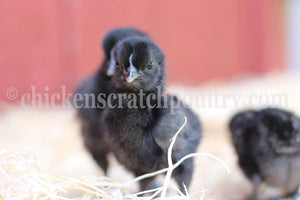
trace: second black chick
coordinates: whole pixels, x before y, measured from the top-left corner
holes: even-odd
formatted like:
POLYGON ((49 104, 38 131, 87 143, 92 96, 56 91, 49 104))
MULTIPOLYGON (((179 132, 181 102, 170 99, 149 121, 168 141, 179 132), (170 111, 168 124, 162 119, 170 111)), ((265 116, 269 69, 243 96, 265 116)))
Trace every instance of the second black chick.
POLYGON ((258 199, 257 192, 259 185, 263 182, 272 187, 283 188, 287 191, 287 197, 292 196, 296 194, 300 185, 300 119, 292 113, 284 110, 272 108, 267 108, 260 111, 249 110, 236 114, 232 119, 230 123, 230 129, 232 134, 232 138, 239 160, 239 165, 245 174, 253 183, 254 187, 254 191, 251 199, 258 199))
MULTIPOLYGON (((198 117, 185 105, 176 98, 168 95, 165 96, 159 95, 159 91, 163 91, 165 75, 165 70, 164 55, 158 46, 151 40, 147 38, 137 37, 123 40, 117 45, 115 50, 116 70, 112 78, 114 90, 117 94, 121 94, 129 97, 122 99, 121 104, 118 108, 107 108, 106 112, 103 116, 108 128, 107 137, 115 155, 118 161, 137 176, 168 167, 167 160, 167 152, 171 139, 184 122, 184 116, 187 116, 187 124, 179 135, 174 146, 172 154, 173 163, 177 161, 185 155, 195 152, 200 140, 201 132, 201 127, 198 117), (137 96, 136 107, 131 107, 131 101, 137 96), (141 91, 145 95, 139 95, 141 91)), ((184 185, 189 188, 193 172, 193 159, 188 159, 181 164, 174 172, 173 176, 178 184, 182 192, 185 192, 184 185)), ((140 190, 145 190, 151 188, 153 177, 140 181, 140 190)), ((113 104, 117 103, 121 99, 114 99, 113 104)))
POLYGON ((80 85, 76 88, 75 94, 87 95, 91 95, 88 99, 84 98, 80 99, 75 102, 79 118, 81 122, 81 131, 84 141, 85 146, 92 155, 94 159, 97 163, 103 170, 105 174, 107 174, 108 162, 107 155, 110 151, 110 147, 105 140, 104 136, 104 125, 100 123, 100 119, 102 112, 105 108, 105 104, 97 101, 100 94, 103 100, 106 101, 107 96, 111 91, 111 76, 114 72, 115 63, 112 54, 115 45, 121 40, 127 37, 136 36, 148 36, 144 33, 136 29, 132 28, 117 28, 119 29, 114 29, 108 33, 106 35, 103 40, 103 44, 104 58, 102 64, 97 73, 89 77, 82 81, 80 85))

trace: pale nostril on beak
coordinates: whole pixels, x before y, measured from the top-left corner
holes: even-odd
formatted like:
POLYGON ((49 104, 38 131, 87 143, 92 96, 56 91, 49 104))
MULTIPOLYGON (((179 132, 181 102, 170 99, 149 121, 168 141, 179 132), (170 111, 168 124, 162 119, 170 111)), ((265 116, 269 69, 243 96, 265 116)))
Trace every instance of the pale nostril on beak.
POLYGON ((129 56, 129 60, 130 66, 129 64, 128 70, 125 74, 126 78, 126 81, 130 83, 134 81, 136 78, 140 76, 138 73, 137 69, 136 68, 132 63, 132 53, 130 57, 129 56))

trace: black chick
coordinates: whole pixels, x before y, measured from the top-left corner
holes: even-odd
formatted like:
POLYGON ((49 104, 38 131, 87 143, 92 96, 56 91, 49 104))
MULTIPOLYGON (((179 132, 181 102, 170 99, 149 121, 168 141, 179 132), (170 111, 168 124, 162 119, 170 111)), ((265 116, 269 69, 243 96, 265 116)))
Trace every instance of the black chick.
POLYGON ((236 114, 232 119, 230 123, 230 129, 232 134, 232 138, 239 160, 239 165, 247 177, 253 182, 254 188, 252 199, 258 199, 257 192, 260 183, 264 182, 270 186, 274 187, 283 188, 287 190, 287 196, 291 196, 297 193, 297 190, 300 184, 300 119, 290 112, 273 108, 267 108, 260 111, 249 110, 236 114))
POLYGON ((97 73, 85 79, 77 88, 75 93, 83 95, 83 94, 90 95, 88 99, 87 98, 79 99, 73 99, 76 108, 78 113, 79 118, 81 122, 81 131, 84 141, 85 146, 92 155, 95 160, 98 164, 103 170, 106 175, 107 173, 108 164, 107 155, 109 152, 109 147, 106 142, 103 136, 104 132, 104 125, 100 123, 100 117, 104 108, 105 108, 105 104, 101 102, 97 101, 97 96, 101 94, 101 98, 105 101, 107 96, 110 92, 111 88, 111 75, 113 74, 115 65, 114 58, 111 56, 113 51, 114 46, 121 40, 127 37, 134 36, 146 36, 146 34, 136 29, 132 28, 118 28, 120 29, 115 29, 106 34, 103 40, 103 44, 104 58, 101 66, 97 73))
MULTIPOLYGON (((167 167, 167 150, 170 144, 170 140, 184 122, 184 116, 187 116, 187 124, 179 135, 174 146, 172 154, 173 163, 177 161, 185 155, 195 152, 200 140, 201 132, 201 127, 198 117, 185 105, 175 97, 159 94, 163 90, 165 74, 165 69, 164 56, 161 50, 154 42, 147 38, 137 37, 123 40, 117 45, 115 50, 116 70, 112 78, 114 90, 119 98, 115 98, 112 105, 121 102, 117 109, 109 108, 103 118, 106 122, 108 130, 108 143, 113 147, 113 151, 118 161, 137 176, 158 170, 167 167), (131 104, 135 97, 137 97, 135 107, 131 104), (128 97, 126 98, 119 99, 124 95, 128 97), (145 95, 138 95, 142 93, 145 95)), ((184 185, 189 188, 193 172, 193 159, 189 159, 184 162, 175 170, 173 176, 181 189, 184 193, 184 185)), ((140 189, 145 190, 151 188, 152 178, 140 181, 140 189)))

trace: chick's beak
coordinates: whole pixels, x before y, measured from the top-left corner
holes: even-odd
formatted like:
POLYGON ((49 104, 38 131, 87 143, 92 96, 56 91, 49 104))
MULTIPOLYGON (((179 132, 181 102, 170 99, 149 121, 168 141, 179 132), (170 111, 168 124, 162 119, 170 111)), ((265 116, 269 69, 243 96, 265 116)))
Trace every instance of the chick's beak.
POLYGON ((129 70, 126 74, 125 78, 127 82, 131 83, 132 82, 137 78, 140 76, 138 72, 137 71, 137 70, 134 66, 130 65, 129 70))

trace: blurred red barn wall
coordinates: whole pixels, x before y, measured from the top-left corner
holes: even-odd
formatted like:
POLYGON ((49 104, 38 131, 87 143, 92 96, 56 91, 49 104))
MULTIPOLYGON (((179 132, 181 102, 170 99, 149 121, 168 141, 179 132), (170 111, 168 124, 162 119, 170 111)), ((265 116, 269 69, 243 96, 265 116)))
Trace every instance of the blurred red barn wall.
POLYGON ((40 89, 48 85, 51 93, 60 90, 60 85, 66 85, 68 92, 72 91, 77 81, 95 71, 98 67, 103 56, 101 48, 101 41, 104 34, 114 27, 133 26, 148 32, 164 51, 166 55, 168 74, 168 83, 199 84, 209 80, 219 78, 228 79, 241 72, 262 73, 274 69, 284 68, 283 1, 279 0, 193 0, 179 1, 167 0, 163 1, 157 0, 112 0, 108 1, 90 0, 48 0, 44 1, 36 0, 1 0, 0 5, 0 67, 1 99, 6 101, 6 90, 10 87, 16 87, 20 93, 29 92, 31 84, 40 89))

